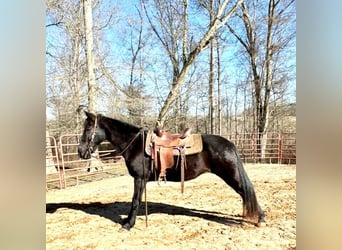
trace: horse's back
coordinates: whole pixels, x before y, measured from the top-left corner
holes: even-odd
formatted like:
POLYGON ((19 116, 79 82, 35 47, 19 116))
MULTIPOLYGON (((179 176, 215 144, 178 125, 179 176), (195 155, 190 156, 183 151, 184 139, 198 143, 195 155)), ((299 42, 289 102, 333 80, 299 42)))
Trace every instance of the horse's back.
POLYGON ((204 134, 202 134, 203 148, 203 149, 207 151, 211 154, 216 152, 219 151, 235 151, 236 149, 234 143, 223 137, 218 135, 204 134))

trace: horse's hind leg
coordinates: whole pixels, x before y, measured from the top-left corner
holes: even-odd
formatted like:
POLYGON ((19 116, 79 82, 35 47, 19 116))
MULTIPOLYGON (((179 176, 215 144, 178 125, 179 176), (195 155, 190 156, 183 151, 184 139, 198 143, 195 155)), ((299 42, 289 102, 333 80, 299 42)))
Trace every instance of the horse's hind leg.
POLYGON ((212 171, 220 177, 241 196, 243 203, 243 217, 251 221, 259 226, 264 225, 265 221, 264 219, 265 215, 258 202, 255 193, 254 188, 245 171, 242 164, 241 160, 238 158, 234 160, 227 162, 220 168, 214 169, 217 171, 212 171))
POLYGON ((258 202, 257 199, 253 185, 251 182, 244 169, 241 162, 237 164, 240 164, 239 171, 240 182, 237 188, 238 188, 239 193, 243 200, 243 216, 247 218, 249 218, 253 221, 257 219, 257 221, 255 221, 257 226, 261 226, 265 224, 265 220, 264 219, 265 215, 258 202))

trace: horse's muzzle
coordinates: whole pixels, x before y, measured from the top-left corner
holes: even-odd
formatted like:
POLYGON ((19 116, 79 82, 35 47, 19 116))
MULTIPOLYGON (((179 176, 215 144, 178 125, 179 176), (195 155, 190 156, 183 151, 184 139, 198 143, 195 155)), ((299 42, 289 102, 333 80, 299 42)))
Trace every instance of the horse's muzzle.
POLYGON ((84 147, 80 145, 78 147, 78 151, 80 158, 84 159, 88 159, 91 158, 91 153, 92 155, 91 149, 88 147, 84 147))

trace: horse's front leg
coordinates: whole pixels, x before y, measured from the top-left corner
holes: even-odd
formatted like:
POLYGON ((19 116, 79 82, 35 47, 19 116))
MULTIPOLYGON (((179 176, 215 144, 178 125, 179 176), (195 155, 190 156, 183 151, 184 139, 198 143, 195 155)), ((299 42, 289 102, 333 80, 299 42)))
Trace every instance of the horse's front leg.
POLYGON ((131 209, 128 216, 129 217, 124 220, 122 227, 128 230, 134 226, 139 209, 142 198, 142 196, 144 189, 144 180, 140 177, 135 177, 134 180, 134 192, 131 205, 131 209))

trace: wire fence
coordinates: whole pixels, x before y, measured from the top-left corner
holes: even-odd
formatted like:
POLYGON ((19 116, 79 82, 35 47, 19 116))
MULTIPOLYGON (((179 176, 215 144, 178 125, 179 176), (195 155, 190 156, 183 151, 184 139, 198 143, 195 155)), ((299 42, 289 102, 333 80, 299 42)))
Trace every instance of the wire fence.
POLYGON ((95 156, 88 160, 80 159, 78 152, 78 147, 80 135, 76 134, 61 135, 58 141, 54 138, 50 136, 47 140, 46 151, 46 190, 58 188, 61 189, 77 185, 80 183, 89 181, 98 180, 112 176, 117 176, 126 175, 127 171, 124 160, 121 156, 115 156, 113 148, 109 142, 104 142, 100 144, 95 156))
POLYGON ((296 164, 296 133, 292 132, 290 133, 286 133, 269 132, 263 135, 259 133, 240 133, 224 135, 223 136, 235 144, 240 154, 240 156, 245 163, 265 163, 288 164, 296 164))

